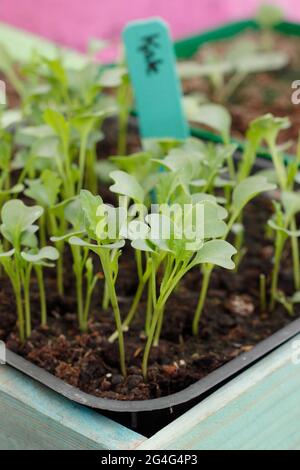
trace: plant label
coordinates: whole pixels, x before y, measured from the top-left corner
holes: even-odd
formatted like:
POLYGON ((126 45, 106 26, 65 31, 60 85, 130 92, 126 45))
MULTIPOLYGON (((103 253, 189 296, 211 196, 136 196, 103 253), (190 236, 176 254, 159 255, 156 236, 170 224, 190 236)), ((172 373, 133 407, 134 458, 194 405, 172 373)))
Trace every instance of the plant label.
POLYGON ((132 22, 128 24, 123 33, 129 72, 133 86, 139 119, 140 131, 143 138, 171 138, 181 140, 187 139, 189 132, 189 128, 183 111, 181 86, 177 75, 175 55, 167 24, 158 18, 149 20, 132 22))

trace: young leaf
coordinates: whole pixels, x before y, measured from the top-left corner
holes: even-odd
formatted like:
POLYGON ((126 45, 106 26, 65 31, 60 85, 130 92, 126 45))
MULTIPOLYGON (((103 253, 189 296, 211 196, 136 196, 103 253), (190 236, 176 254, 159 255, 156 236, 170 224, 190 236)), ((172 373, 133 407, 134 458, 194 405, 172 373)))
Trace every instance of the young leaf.
POLYGON ((256 21, 260 24, 262 28, 266 28, 267 29, 272 28, 280 23, 284 20, 284 13, 282 9, 277 5, 272 4, 268 3, 262 3, 259 8, 256 15, 256 21))
POLYGON ((114 180, 114 184, 110 186, 110 190, 120 195, 128 197, 136 202, 141 203, 144 201, 145 195, 143 188, 133 176, 125 172, 121 171, 113 171, 109 176, 114 180))
POLYGON ((266 180, 268 179, 263 176, 257 175, 259 176, 251 176, 244 180, 239 183, 236 187, 233 192, 233 196, 232 207, 234 213, 239 213, 246 205, 249 201, 261 193, 267 191, 273 191, 277 187, 266 180))
POLYGON ((150 161, 152 156, 150 152, 138 152, 131 155, 125 156, 113 156, 109 158, 120 170, 125 171, 133 176, 139 180, 146 176, 150 169, 151 165, 150 161))
POLYGON ((47 108, 44 112, 44 119, 45 121, 54 131, 61 139, 62 141, 66 143, 68 141, 70 132, 70 127, 68 123, 62 114, 50 108, 47 108))
POLYGON ((211 103, 207 104, 199 105, 195 110, 194 108, 193 113, 189 112, 188 119, 197 123, 206 125, 210 127, 220 133, 225 143, 230 140, 231 117, 229 113, 226 108, 220 105, 211 103))
POLYGON ((25 192, 27 196, 33 199, 39 204, 44 207, 48 207, 52 206, 56 203, 62 182, 62 180, 52 171, 47 169, 43 171, 40 179, 36 180, 27 180, 28 188, 25 192))
POLYGON ((19 243, 21 238, 21 235, 29 229, 32 225, 43 213, 43 208, 39 206, 27 207, 22 201, 18 200, 10 200, 4 204, 1 212, 2 220, 1 231, 4 236, 15 245, 19 243))
POLYGON ((24 260, 30 263, 37 264, 39 264, 47 260, 54 261, 58 259, 59 257, 59 253, 57 249, 53 247, 49 246, 41 248, 37 253, 33 253, 21 252, 21 255, 24 260))
POLYGON ((219 266, 228 269, 234 269, 235 265, 231 258, 237 253, 236 249, 229 243, 223 240, 213 240, 206 242, 197 254, 192 263, 193 266, 200 264, 207 263, 219 266))
POLYGON ((292 218, 294 216, 299 212, 300 212, 300 194, 295 192, 283 191, 281 195, 282 203, 283 206, 285 211, 285 217, 288 223, 292 218))
POLYGON ((98 245, 87 242, 78 237, 71 237, 68 242, 72 245, 84 247, 91 249, 93 251, 98 254, 99 253, 101 249, 108 249, 108 250, 124 248, 125 242, 124 240, 120 240, 113 243, 109 244, 98 245))
POLYGON ((81 190, 80 195, 80 201, 82 210, 84 215, 85 225, 89 233, 95 236, 97 226, 99 222, 99 218, 97 215, 98 208, 103 204, 102 198, 99 195, 95 196, 87 190, 81 190))

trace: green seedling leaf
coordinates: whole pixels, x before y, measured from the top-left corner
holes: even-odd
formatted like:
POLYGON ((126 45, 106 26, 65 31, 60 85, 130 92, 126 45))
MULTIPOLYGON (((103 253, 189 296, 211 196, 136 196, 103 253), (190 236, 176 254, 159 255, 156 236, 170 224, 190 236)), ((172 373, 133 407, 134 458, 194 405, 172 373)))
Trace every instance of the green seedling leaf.
POLYGON ((27 196, 33 199, 40 205, 44 207, 49 207, 55 205, 59 194, 62 183, 62 180, 52 171, 47 169, 43 171, 40 179, 36 180, 27 180, 28 188, 25 192, 26 196, 27 196))
POLYGON ((0 258, 11 258, 15 253, 15 249, 12 249, 12 250, 5 252, 1 252, 0 250, 0 258))
POLYGON ((257 22, 261 25, 262 28, 264 28, 268 29, 273 28, 284 20, 284 13, 282 9, 277 5, 276 5, 269 3, 265 3, 261 4, 258 10, 255 18, 257 22))
POLYGON ((244 180, 239 183, 236 187, 233 192, 232 208, 235 213, 240 213, 247 203, 262 192, 271 191, 277 188, 276 186, 268 182, 266 177, 257 175, 259 176, 251 176, 244 180))
POLYGON ((54 131, 60 138, 64 142, 68 141, 70 132, 70 127, 68 123, 62 114, 52 109, 49 108, 44 111, 44 115, 43 116, 45 121, 54 131))
POLYGON ((193 112, 188 115, 188 119, 199 124, 203 124, 210 127, 220 133, 225 143, 230 140, 231 117, 229 113, 226 108, 218 104, 212 104, 207 104, 199 105, 197 109, 195 108, 193 112))
POLYGON ((223 208, 215 203, 210 202, 205 200, 204 207, 204 235, 205 239, 222 237, 226 234, 227 226, 223 220, 227 217, 227 211, 223 208))
POLYGON ((206 263, 216 265, 228 269, 234 269, 235 265, 231 258, 237 253, 236 249, 229 243, 223 240, 212 240, 205 243, 201 249, 197 254, 193 261, 193 266, 200 264, 206 263))
POLYGON ((87 190, 81 190, 80 195, 80 202, 81 206, 84 216, 84 220, 85 226, 89 234, 95 237, 97 226, 100 220, 99 216, 97 216, 98 207, 104 204, 100 196, 95 196, 87 190))
POLYGON ((48 247, 44 247, 34 254, 25 252, 21 252, 21 255, 24 260, 30 263, 36 264, 40 264, 47 260, 52 261, 56 261, 59 257, 59 253, 57 249, 53 247, 47 246, 48 247))
POLYGON ((235 62, 235 67, 238 72, 243 74, 256 73, 267 71, 279 70, 288 65, 289 59, 288 55, 279 51, 274 52, 268 52, 262 53, 262 52, 254 54, 244 57, 239 57, 235 62))
POLYGON ((146 176, 149 171, 151 167, 150 161, 152 156, 150 152, 138 152, 131 155, 125 156, 114 156, 110 157, 110 161, 114 163, 119 169, 133 175, 136 179, 141 180, 146 176))
POLYGON ((5 110, 2 114, 0 119, 1 125, 1 127, 5 129, 22 121, 22 113, 20 109, 8 109, 10 110, 5 110))
POLYGON ((299 292, 295 292, 293 296, 289 298, 289 299, 293 304, 300 303, 300 292, 298 291, 299 292))
POLYGON ((110 188, 111 191, 120 195, 125 196, 129 198, 138 203, 143 203, 145 196, 144 190, 137 180, 131 175, 125 172, 121 171, 113 171, 110 175, 111 179, 115 182, 110 188))
POLYGON ((290 237, 299 237, 300 235, 300 230, 290 230, 278 224, 272 219, 268 221, 269 228, 270 226, 273 230, 281 232, 290 237))
POLYGON ((80 197, 76 197, 76 198, 72 200, 65 206, 64 210, 65 218, 72 226, 75 230, 80 231, 83 229, 84 225, 84 211, 83 213, 80 197))
POLYGON ((115 250, 123 248, 125 244, 125 240, 120 240, 110 244, 106 244, 98 245, 87 242, 78 237, 71 237, 68 242, 72 245, 84 247, 88 248, 98 254, 101 249, 115 250))
POLYGON ((13 195, 21 193, 24 189, 24 185, 22 184, 18 184, 7 190, 2 190, 0 191, 0 195, 13 195))
POLYGON ((287 118, 275 117, 270 113, 267 114, 256 119, 252 121, 250 127, 250 131, 251 135, 255 134, 256 136, 259 135, 261 139, 271 140, 275 141, 276 137, 281 130, 289 129, 290 125, 290 120, 287 118))
POLYGON ((145 219, 146 223, 150 226, 150 232, 149 239, 153 245, 157 247, 159 250, 167 252, 173 252, 169 245, 173 234, 174 234, 174 225, 171 219, 167 215, 154 213, 146 216, 145 219))
POLYGON ((120 86, 122 84, 124 77, 126 77, 128 73, 126 68, 124 67, 119 67, 115 66, 115 67, 106 68, 102 73, 99 80, 98 79, 98 84, 105 88, 116 88, 120 86))
POLYGON ((2 220, 1 231, 4 237, 13 243, 14 246, 20 244, 21 236, 32 227, 35 221, 39 219, 44 212, 42 207, 38 206, 29 207, 25 205, 22 201, 18 200, 10 200, 4 204, 1 212, 2 220))
POLYGON ((189 61, 180 61, 177 65, 177 69, 179 76, 182 80, 201 77, 209 77, 215 75, 222 75, 228 74, 233 71, 233 65, 228 61, 220 61, 222 60, 214 62, 201 64, 197 62, 189 61))
POLYGON ((29 227, 26 231, 22 233, 21 238, 21 246, 24 246, 29 248, 34 249, 37 247, 38 241, 37 236, 35 235, 38 230, 39 230, 39 226, 34 224, 29 227))
POLYGON ((68 78, 64 67, 62 63, 60 58, 54 59, 50 59, 50 60, 44 57, 42 59, 45 64, 47 65, 50 72, 52 76, 63 88, 67 88, 68 86, 68 78))
POLYGON ((82 231, 76 231, 70 232, 64 235, 60 236, 54 236, 50 237, 50 241, 54 243, 62 242, 63 241, 67 241, 72 237, 78 237, 82 235, 85 235, 86 231, 82 231))
POLYGON ((16 140, 19 145, 28 145, 34 141, 36 139, 45 139, 54 136, 53 129, 47 125, 43 124, 43 125, 23 127, 19 129, 17 133, 16 140))
POLYGON ((284 208, 286 221, 289 222, 292 218, 294 216, 299 212, 300 212, 300 194, 295 192, 283 191, 281 195, 282 204, 284 208))

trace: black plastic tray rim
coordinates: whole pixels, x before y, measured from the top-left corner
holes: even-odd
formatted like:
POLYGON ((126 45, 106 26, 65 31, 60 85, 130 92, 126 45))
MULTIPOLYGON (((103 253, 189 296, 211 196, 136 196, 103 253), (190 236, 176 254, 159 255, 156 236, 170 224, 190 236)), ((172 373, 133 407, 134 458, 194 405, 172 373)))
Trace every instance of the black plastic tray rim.
POLYGON ((264 357, 300 333, 300 319, 297 319, 266 339, 256 345, 252 350, 241 355, 227 363, 200 380, 183 390, 174 394, 160 398, 141 401, 123 401, 101 398, 88 394, 75 387, 68 384, 41 368, 28 361, 12 351, 7 350, 6 359, 6 363, 16 369, 49 388, 67 398, 82 405, 96 409, 121 413, 132 413, 168 409, 188 402, 221 385, 231 378, 240 373, 256 362, 264 357))

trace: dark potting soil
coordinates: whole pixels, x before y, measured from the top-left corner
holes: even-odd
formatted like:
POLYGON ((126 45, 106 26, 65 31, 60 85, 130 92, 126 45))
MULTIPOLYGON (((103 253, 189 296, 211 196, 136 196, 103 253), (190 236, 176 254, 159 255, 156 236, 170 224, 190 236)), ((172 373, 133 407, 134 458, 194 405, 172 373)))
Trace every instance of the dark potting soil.
MULTIPOLYGON (((284 68, 277 71, 250 74, 238 87, 230 98, 224 102, 214 93, 206 77, 183 81, 183 89, 186 94, 197 92, 204 93, 212 102, 220 102, 226 106, 233 118, 232 128, 234 137, 240 139, 244 138, 246 130, 252 120, 267 113, 271 113, 279 117, 289 117, 291 121, 291 127, 280 134, 279 143, 285 143, 290 139, 293 145, 287 150, 291 153, 295 153, 298 139, 300 124, 300 105, 293 104, 291 98, 294 91, 291 86, 293 81, 300 80, 300 37, 282 35, 274 32, 273 37, 274 45, 272 50, 285 52, 289 58, 289 64, 284 68)), ((203 63, 203 57, 213 54, 219 56, 221 60, 225 52, 234 45, 244 40, 257 42, 261 40, 261 33, 245 32, 233 39, 229 39, 202 46, 192 59, 203 63)))
MULTIPOLYGON (((161 339, 159 347, 152 349, 149 364, 148 382, 144 382, 141 371, 141 361, 146 339, 142 332, 145 309, 145 300, 141 303, 136 320, 125 336, 128 375, 125 380, 120 373, 118 363, 119 358, 117 343, 111 345, 107 339, 114 330, 113 315, 111 311, 103 311, 101 307, 101 281, 94 297, 88 332, 81 334, 77 329, 75 292, 70 259, 65 259, 65 275, 66 295, 61 298, 56 294, 55 273, 51 270, 46 276, 48 303, 48 327, 39 327, 39 302, 34 278, 31 287, 32 307, 34 328, 31 336, 24 345, 20 345, 15 324, 16 319, 14 297, 8 281, 1 279, 0 290, 0 339, 6 340, 8 348, 65 381, 92 395, 121 400, 140 400, 164 396, 182 390, 242 353, 251 350, 255 345, 275 332, 300 315, 300 309, 296 307, 294 317, 289 316, 280 304, 272 313, 260 312, 259 291, 259 274, 270 273, 273 251, 272 242, 265 239, 263 232, 264 224, 270 214, 271 206, 267 200, 258 199, 246 210, 247 248, 248 252, 237 273, 219 269, 214 271, 207 301, 201 322, 199 336, 191 336, 191 326, 201 284, 200 271, 195 268, 179 286, 167 305, 161 339)), ((120 277, 117 287, 121 311, 124 317, 128 311, 137 284, 135 263, 129 249, 121 256, 120 277)), ((281 286, 286 294, 293 294, 293 285, 290 263, 291 256, 287 247, 283 269, 281 273, 281 286)))

